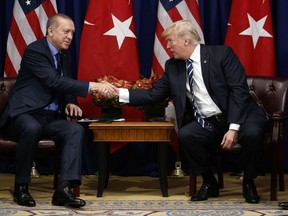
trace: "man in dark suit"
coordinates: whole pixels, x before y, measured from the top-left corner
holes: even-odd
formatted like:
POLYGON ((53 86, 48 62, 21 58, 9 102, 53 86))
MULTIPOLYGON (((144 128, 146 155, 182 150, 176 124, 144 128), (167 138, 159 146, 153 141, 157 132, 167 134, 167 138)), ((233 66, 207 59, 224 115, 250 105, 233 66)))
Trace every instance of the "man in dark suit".
POLYGON ((186 156, 190 167, 195 175, 202 175, 203 183, 199 191, 191 197, 191 201, 200 201, 219 196, 219 188, 208 161, 205 151, 207 147, 221 143, 222 148, 231 149, 237 142, 242 146, 244 175, 243 186, 243 195, 247 203, 258 203, 260 198, 257 192, 254 180, 257 174, 257 165, 260 159, 266 122, 265 112, 250 97, 244 68, 230 47, 222 46, 208 46, 200 44, 200 37, 191 22, 182 20, 174 23, 164 31, 163 35, 167 41, 167 47, 174 56, 165 63, 165 72, 161 79, 149 90, 119 89, 119 100, 133 105, 153 104, 169 97, 174 101, 177 124, 179 129, 178 136, 180 146, 186 156))
POLYGON ((14 201, 21 205, 33 207, 36 203, 29 193, 28 188, 30 181, 30 172, 38 142, 42 136, 51 138, 62 147, 61 163, 61 167, 58 185, 52 199, 53 205, 66 205, 76 207, 80 207, 85 205, 85 201, 75 197, 71 190, 72 188, 81 184, 81 151, 84 134, 84 128, 79 124, 67 120, 65 116, 82 116, 82 111, 77 105, 76 96, 86 97, 92 91, 98 91, 107 97, 111 97, 118 92, 116 88, 112 85, 108 83, 99 83, 75 80, 71 78, 71 69, 70 54, 67 50, 72 40, 75 29, 74 24, 70 17, 62 14, 56 14, 47 21, 47 33, 45 38, 36 41, 27 46, 22 59, 20 68, 15 86, 9 98, 9 101, 4 111, 0 117, 0 125, 7 133, 11 137, 17 139, 15 187, 13 195, 14 201))

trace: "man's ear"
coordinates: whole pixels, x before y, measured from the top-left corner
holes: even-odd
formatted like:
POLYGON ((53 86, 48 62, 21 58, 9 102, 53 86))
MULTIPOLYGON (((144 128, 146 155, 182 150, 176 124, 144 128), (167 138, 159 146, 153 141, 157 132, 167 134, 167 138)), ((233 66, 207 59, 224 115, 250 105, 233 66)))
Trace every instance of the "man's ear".
POLYGON ((53 28, 51 27, 52 26, 48 27, 47 33, 48 31, 48 36, 53 37, 53 28))
POLYGON ((189 40, 186 38, 184 41, 184 45, 187 46, 189 44, 189 40))

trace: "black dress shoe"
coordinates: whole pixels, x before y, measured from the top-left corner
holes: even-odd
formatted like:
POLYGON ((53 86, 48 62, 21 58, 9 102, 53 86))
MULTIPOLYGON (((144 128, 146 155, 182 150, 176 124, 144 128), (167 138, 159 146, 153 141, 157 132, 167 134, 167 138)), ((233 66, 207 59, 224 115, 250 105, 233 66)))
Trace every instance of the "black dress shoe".
POLYGON ((200 201, 207 200, 209 196, 210 197, 219 197, 219 187, 217 186, 213 186, 207 183, 203 183, 200 189, 197 193, 192 196, 191 201, 200 201))
POLYGON ((277 205, 280 207, 285 210, 288 210, 288 202, 287 201, 285 202, 281 202, 277 205))
POLYGON ((78 208, 85 206, 85 204, 86 204, 84 200, 77 198, 76 198, 71 190, 68 186, 67 186, 60 189, 58 189, 54 192, 52 200, 52 204, 58 206, 69 206, 73 207, 78 208))
POLYGON ((249 203, 255 204, 259 203, 260 200, 260 196, 258 194, 255 186, 254 183, 250 183, 248 184, 244 184, 243 187, 243 197, 244 197, 246 202, 249 203))
POLYGON ((24 185, 20 185, 22 186, 15 186, 13 195, 14 201, 15 202, 19 205, 23 206, 34 207, 36 206, 36 202, 35 201, 31 196, 28 190, 28 186, 24 185))

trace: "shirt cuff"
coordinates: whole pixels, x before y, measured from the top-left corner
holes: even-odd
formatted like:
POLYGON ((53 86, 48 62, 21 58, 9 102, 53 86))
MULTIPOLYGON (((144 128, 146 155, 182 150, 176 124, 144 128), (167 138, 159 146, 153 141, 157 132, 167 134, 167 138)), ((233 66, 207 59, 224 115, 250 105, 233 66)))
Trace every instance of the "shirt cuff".
POLYGON ((231 123, 230 122, 229 129, 239 131, 240 127, 240 125, 239 124, 231 123))
POLYGON ((119 88, 119 102, 124 103, 129 103, 129 90, 124 88, 119 88))

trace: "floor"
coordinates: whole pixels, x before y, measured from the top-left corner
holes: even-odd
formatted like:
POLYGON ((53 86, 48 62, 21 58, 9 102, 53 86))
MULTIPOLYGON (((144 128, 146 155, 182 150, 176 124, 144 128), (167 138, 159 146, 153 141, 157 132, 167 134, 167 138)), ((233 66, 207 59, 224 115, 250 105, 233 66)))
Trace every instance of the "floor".
MULTIPOLYGON (((162 197, 158 178, 145 176, 135 176, 131 177, 119 176, 111 176, 109 180, 108 188, 104 190, 103 197, 96 197, 97 187, 97 175, 88 175, 86 176, 82 176, 82 184, 80 190, 80 197, 86 200, 95 200, 99 199, 106 200, 120 199, 120 196, 122 200, 135 200, 133 199, 142 200, 189 200, 189 190, 188 183, 189 177, 185 176, 181 178, 177 177, 169 177, 168 180, 169 190, 168 188, 169 197, 162 197)), ((32 178, 32 182, 30 186, 30 192, 35 200, 50 200, 54 191, 52 187, 53 183, 53 176, 48 175, 48 176, 41 175, 37 178, 32 178)), ((242 189, 242 181, 238 177, 232 176, 228 173, 225 173, 224 180, 224 188, 220 190, 220 198, 214 198, 223 200, 230 199, 236 199, 243 200, 241 189, 242 189)), ((14 176, 13 174, 0 174, 0 199, 7 200, 12 200, 12 196, 14 176)), ((261 200, 269 200, 270 176, 268 175, 257 177, 255 182, 257 186, 258 192, 261 197, 261 200)), ((288 189, 285 191, 278 192, 278 201, 284 200, 288 200, 288 189)), ((198 178, 198 189, 201 184, 200 178, 198 178)), ((287 174, 285 180, 287 188, 288 180, 287 174)))

